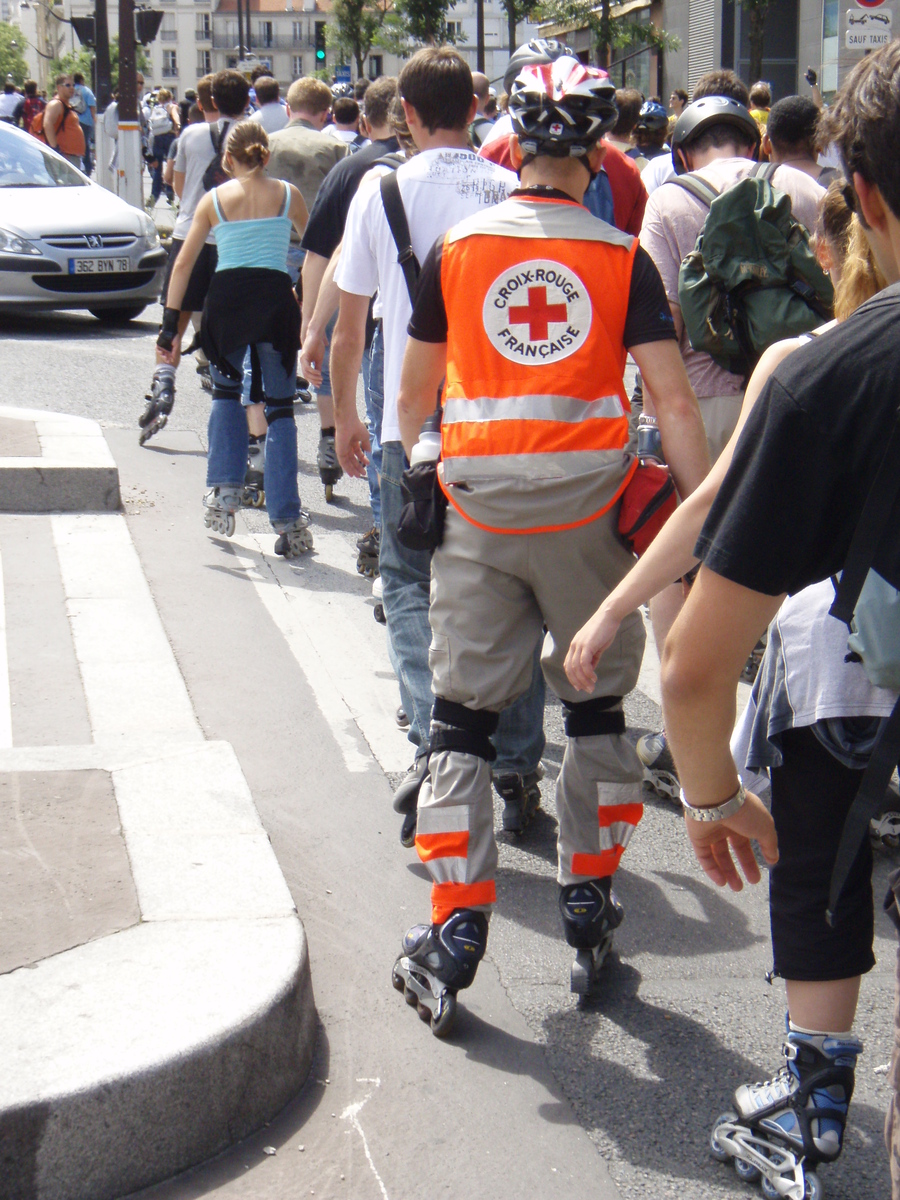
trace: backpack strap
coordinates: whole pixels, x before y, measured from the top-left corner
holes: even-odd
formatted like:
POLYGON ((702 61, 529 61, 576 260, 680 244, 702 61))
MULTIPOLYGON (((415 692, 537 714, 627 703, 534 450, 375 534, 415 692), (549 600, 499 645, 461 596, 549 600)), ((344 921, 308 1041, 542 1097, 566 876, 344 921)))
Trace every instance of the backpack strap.
POLYGON ((757 162, 751 171, 749 177, 759 178, 770 182, 779 164, 768 162, 757 162))
MULTIPOLYGON (((854 532, 830 614, 849 625, 877 548, 881 542, 900 489, 900 472, 896 469, 900 456, 900 409, 898 409, 892 431, 854 532)), ((892 774, 900 758, 900 698, 898 698, 874 748, 857 794, 849 810, 843 827, 831 878, 826 919, 831 927, 834 923, 834 914, 860 846, 868 835, 869 822, 881 805, 892 774)))
POLYGON ((683 188, 709 208, 713 202, 721 193, 711 185, 695 174, 686 174, 667 181, 683 188))
POLYGON ((411 236, 395 170, 383 175, 380 180, 381 196, 386 216, 398 253, 397 261, 402 269, 411 304, 414 305, 420 266, 411 245, 411 236))

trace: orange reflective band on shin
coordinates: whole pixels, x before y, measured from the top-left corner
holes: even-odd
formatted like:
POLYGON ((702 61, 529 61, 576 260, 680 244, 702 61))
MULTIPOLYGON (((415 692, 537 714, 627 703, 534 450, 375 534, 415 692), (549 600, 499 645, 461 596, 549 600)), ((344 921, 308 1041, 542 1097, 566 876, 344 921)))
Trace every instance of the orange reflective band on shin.
POLYGON ((496 903, 496 889, 494 880, 470 884, 450 883, 433 883, 431 896, 432 902, 432 923, 441 924, 446 921, 455 909, 488 905, 496 903))
POLYGON ((613 875, 618 867, 624 850, 623 846, 617 846, 613 849, 603 851, 599 854, 585 854, 577 853, 572 855, 571 868, 571 873, 589 878, 604 878, 613 875))
POLYGON ((620 822, 626 823, 635 826, 640 822, 643 814, 643 804, 638 802, 618 805, 599 805, 598 812, 598 824, 602 827, 609 827, 620 822))
POLYGON ((417 834, 415 844, 417 852, 422 862, 428 862, 434 859, 453 857, 466 858, 468 849, 469 839, 468 831, 427 834, 417 834))

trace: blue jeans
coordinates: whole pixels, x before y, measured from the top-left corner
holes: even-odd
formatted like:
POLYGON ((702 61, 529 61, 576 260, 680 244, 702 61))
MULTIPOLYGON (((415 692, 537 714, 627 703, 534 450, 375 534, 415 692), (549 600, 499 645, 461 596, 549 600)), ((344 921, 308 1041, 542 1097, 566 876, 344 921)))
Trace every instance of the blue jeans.
POLYGON ((171 186, 163 184, 163 170, 170 147, 175 138, 174 131, 163 134, 157 135, 153 138, 151 153, 155 163, 152 169, 151 197, 154 202, 158 200, 164 190, 170 202, 174 200, 174 192, 171 186))
MULTIPOLYGON (((400 686, 401 703, 410 720, 408 738, 418 748, 427 746, 434 698, 428 661, 431 632, 428 616, 430 592, 430 556, 429 552, 409 550, 398 541, 397 530, 402 506, 400 484, 406 460, 401 442, 387 442, 382 447, 381 496, 382 508, 382 528, 379 564, 384 589, 383 602, 387 623, 389 656, 400 686)), ((545 687, 539 664, 540 644, 536 644, 531 687, 516 703, 501 714, 498 730, 493 739, 498 755, 491 768, 495 774, 514 772, 525 774, 537 766, 544 748, 543 719, 545 687)))
POLYGON ((93 157, 94 127, 85 123, 81 123, 81 129, 84 137, 85 147, 83 158, 83 173, 90 176, 93 169, 93 157))
MULTIPOLYGON (((298 465, 296 429, 293 411, 293 399, 295 388, 295 364, 286 372, 280 354, 267 342, 257 345, 266 399, 265 413, 269 426, 266 441, 265 487, 267 508, 272 526, 278 529, 299 517, 300 507, 297 479, 298 465)), ((213 397, 208 428, 207 487, 242 488, 246 474, 248 457, 248 431, 245 412, 241 404, 241 381, 229 380, 211 361, 210 369, 213 385, 213 397)), ((246 347, 239 347, 227 356, 227 360, 241 375, 246 347)))
POLYGON ((381 503, 380 478, 382 459, 381 439, 384 399, 384 348, 382 326, 378 321, 369 351, 363 355, 362 368, 366 409, 366 421, 370 438, 370 449, 367 476, 374 527, 381 530, 381 503))

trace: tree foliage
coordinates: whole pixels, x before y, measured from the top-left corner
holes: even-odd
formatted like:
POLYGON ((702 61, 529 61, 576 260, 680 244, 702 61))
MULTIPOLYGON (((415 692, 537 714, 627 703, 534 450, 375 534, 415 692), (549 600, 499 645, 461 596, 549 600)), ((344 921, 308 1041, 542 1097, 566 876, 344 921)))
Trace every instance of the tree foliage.
POLYGON ((20 87, 29 75, 29 69, 22 52, 25 45, 24 37, 18 28, 7 22, 0 22, 0 85, 11 74, 15 83, 20 87))
POLYGON ((392 53, 405 58, 424 45, 456 44, 464 40, 448 29, 447 18, 448 11, 454 6, 455 0, 395 0, 391 9, 386 16, 375 43, 392 53))
POLYGON ((542 0, 537 11, 542 22, 563 26, 590 29, 592 36, 592 44, 597 64, 603 67, 609 67, 613 50, 641 44, 661 51, 679 49, 681 40, 650 23, 639 23, 628 16, 616 17, 612 16, 612 0, 568 0, 542 0))
MULTIPOLYGON (((50 68, 50 79, 61 73, 73 74, 81 73, 87 83, 91 84, 92 74, 92 62, 95 51, 82 45, 77 51, 71 51, 52 62, 50 68)), ((109 51, 110 57, 110 90, 118 90, 119 52, 118 37, 114 36, 110 41, 109 51)), ((144 48, 139 44, 135 44, 136 67, 139 72, 149 72, 150 63, 144 48)))
POLYGON ((531 19, 537 12, 540 7, 540 0, 500 0, 507 18, 508 43, 510 56, 516 48, 516 30, 519 23, 531 19))
POLYGON ((328 44, 336 49, 342 57, 355 59, 359 76, 364 75, 365 61, 373 45, 378 44, 378 39, 390 7, 390 0, 335 0, 333 7, 334 23, 327 30, 328 44))

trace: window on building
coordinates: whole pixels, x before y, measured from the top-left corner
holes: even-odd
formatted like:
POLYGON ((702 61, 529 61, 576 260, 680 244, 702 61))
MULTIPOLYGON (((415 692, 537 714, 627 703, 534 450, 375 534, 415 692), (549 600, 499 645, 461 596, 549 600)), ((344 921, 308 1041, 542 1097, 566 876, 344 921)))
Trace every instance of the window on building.
POLYGON ((273 22, 269 21, 259 21, 259 45, 265 47, 272 47, 274 43, 273 40, 273 22))
POLYGON ((176 19, 174 14, 167 13, 164 14, 159 33, 159 37, 161 41, 166 42, 177 41, 177 32, 176 19))
POLYGON ((195 36, 197 41, 207 41, 211 39, 211 16, 208 12, 196 15, 196 23, 195 36))
POLYGON ((301 21, 292 21, 292 38, 295 43, 301 43, 303 40, 303 25, 301 21))
POLYGON ((447 21, 447 30, 449 38, 461 39, 463 34, 463 27, 461 21, 447 21))
POLYGON ((292 79, 297 79, 302 77, 304 72, 303 67, 303 59, 302 55, 294 55, 292 58, 292 79))
POLYGON ((373 80, 383 74, 383 56, 379 55, 370 55, 368 62, 368 77, 373 80))
POLYGON ((197 74, 199 78, 212 72, 211 50, 197 50, 197 74))
POLYGON ((178 76, 177 57, 177 50, 163 50, 162 74, 164 78, 172 78, 178 76))

